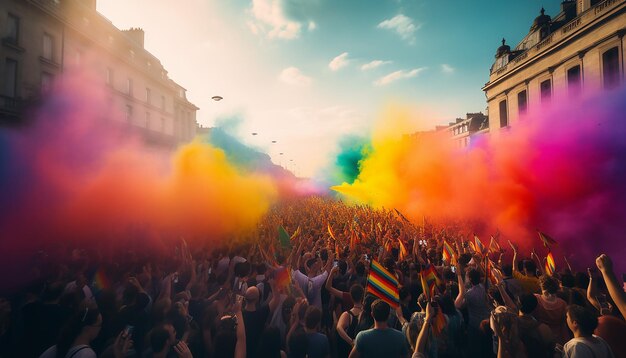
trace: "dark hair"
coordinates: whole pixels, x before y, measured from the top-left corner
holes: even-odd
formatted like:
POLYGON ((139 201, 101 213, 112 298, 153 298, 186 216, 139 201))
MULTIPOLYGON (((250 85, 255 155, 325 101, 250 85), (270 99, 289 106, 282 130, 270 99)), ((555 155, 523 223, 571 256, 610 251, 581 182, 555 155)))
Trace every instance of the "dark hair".
POLYGON ((359 284, 353 284, 350 288, 350 295, 353 301, 354 304, 359 303, 363 300, 364 292, 364 287, 359 284))
POLYGON ((260 263, 255 265, 256 266, 256 270, 257 274, 262 275, 265 273, 267 268, 265 264, 264 263, 260 263))
POLYGON ((360 261, 355 265, 355 269, 357 276, 363 276, 365 273, 365 265, 363 264, 364 263, 360 261))
POLYGON ((77 338, 85 327, 92 325, 96 323, 100 314, 99 310, 95 308, 86 307, 77 311, 75 314, 71 316, 69 320, 61 330, 57 343, 57 352, 56 356, 60 358, 65 357, 75 339, 77 338))
POLYGON ((279 358, 281 357, 281 338, 279 329, 276 327, 267 327, 262 333, 258 342, 257 353, 256 351, 258 357, 279 358))
POLYGON ((317 263, 317 258, 312 258, 306 261, 306 268, 310 269, 313 264, 315 264, 316 261, 317 263))
POLYGON ((539 282, 541 289, 549 293, 550 294, 556 294, 556 293, 559 289, 559 283, 557 279, 550 276, 544 275, 539 278, 539 282))
POLYGON ((373 302, 371 306, 372 314, 373 317, 376 322, 384 322, 388 320, 390 312, 390 306, 384 301, 380 299, 378 299, 373 302))
POLYGON ((560 278, 561 280, 562 285, 565 287, 571 288, 575 287, 576 282, 575 278, 571 273, 567 272, 565 273, 563 273, 560 278))
POLYGON ((472 255, 468 253, 464 253, 459 256, 458 262, 460 266, 465 266, 471 261, 472 257, 472 255))
POLYGON ((340 260, 337 265, 339 268, 339 270, 341 275, 345 275, 347 271, 347 264, 344 260, 340 260))
POLYGON ((61 296, 64 290, 64 285, 60 282, 53 282, 46 286, 42 294, 42 301, 47 302, 53 301, 59 299, 61 296))
POLYGON ((165 327, 170 324, 160 324, 153 328, 150 332, 149 336, 150 346, 153 352, 156 353, 161 352, 165 348, 167 341, 170 337, 170 331, 165 327))
POLYGON ((537 267, 534 261, 532 260, 524 260, 524 267, 529 274, 530 272, 533 276, 536 273, 537 267))
POLYGON ((522 294, 519 298, 520 307, 520 311, 525 314, 529 314, 533 312, 536 308, 538 304, 538 300, 534 294, 522 294))
POLYGON ((251 264, 247 261, 243 262, 238 262, 234 267, 234 272, 236 276, 237 277, 242 278, 246 276, 250 273, 251 269, 251 264))
POLYGON ((307 337, 303 330, 296 330, 291 335, 287 344, 290 353, 290 357, 299 358, 303 358, 307 356, 309 342, 307 337))
POLYGON ((442 313, 449 316, 453 316, 457 314, 457 311, 453 300, 451 296, 447 295, 442 295, 444 296, 438 296, 436 297, 436 301, 438 302, 441 309, 442 313))
POLYGON ((214 356, 220 358, 229 358, 234 357, 235 351, 235 347, 237 342, 236 327, 233 319, 222 319, 219 323, 217 328, 217 332, 215 337, 215 341, 214 356))
POLYGON ((589 276, 586 274, 582 272, 577 272, 575 276, 576 286, 577 287, 586 290, 589 284, 589 276))
POLYGON ((318 307, 314 306, 309 306, 306 311, 305 316, 305 327, 309 329, 314 329, 318 326, 321 321, 322 316, 322 312, 318 307))
POLYGON ((579 328, 582 333, 586 336, 592 335, 598 325, 598 319, 596 315, 590 310, 580 306, 576 305, 569 305, 567 308, 567 312, 572 322, 577 322, 579 328))
POLYGON ((320 257, 325 263, 328 259, 328 250, 324 248, 325 249, 320 250, 320 257))
POLYGON ((479 270, 471 268, 468 272, 468 276, 471 283, 474 286, 479 284, 481 280, 481 274, 479 270))

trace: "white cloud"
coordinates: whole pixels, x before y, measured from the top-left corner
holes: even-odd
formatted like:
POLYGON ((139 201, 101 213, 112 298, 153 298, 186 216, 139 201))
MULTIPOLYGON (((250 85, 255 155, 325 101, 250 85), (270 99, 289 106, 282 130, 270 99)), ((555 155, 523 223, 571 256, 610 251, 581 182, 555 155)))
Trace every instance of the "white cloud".
POLYGON ((377 68, 378 67, 383 65, 392 63, 392 61, 374 60, 370 62, 362 65, 361 68, 361 70, 365 71, 377 68))
POLYGON ((253 34, 257 34, 262 33, 266 35, 270 38, 293 39, 299 37, 301 28, 301 23, 287 19, 282 9, 280 0, 252 0, 252 6, 249 11, 256 20, 247 24, 253 34))
POLYGON ((311 78, 303 74, 298 68, 294 67, 288 67, 281 71, 279 78, 281 81, 287 84, 297 86, 308 86, 312 82, 311 78))
POLYGON ((412 78, 418 76, 422 72, 426 70, 426 67, 423 67, 414 69, 408 71, 401 70, 393 72, 387 75, 380 78, 374 82, 374 85, 379 86, 384 86, 396 81, 402 79, 412 78))
POLYGON ((377 28, 388 29, 394 31, 399 34, 402 38, 412 44, 415 40, 415 32, 422 26, 419 24, 415 24, 412 19, 402 14, 400 14, 390 19, 385 20, 378 24, 377 28))
POLYGON ((451 66, 447 64, 441 64, 441 71, 446 74, 449 74, 454 73, 455 70, 456 69, 451 66))
POLYGON ((315 30, 317 27, 316 23, 313 21, 309 21, 308 24, 308 30, 311 31, 315 30))
POLYGON ((332 59, 328 66, 332 71, 336 71, 347 65, 348 65, 349 61, 348 56, 348 52, 345 52, 341 54, 332 59))

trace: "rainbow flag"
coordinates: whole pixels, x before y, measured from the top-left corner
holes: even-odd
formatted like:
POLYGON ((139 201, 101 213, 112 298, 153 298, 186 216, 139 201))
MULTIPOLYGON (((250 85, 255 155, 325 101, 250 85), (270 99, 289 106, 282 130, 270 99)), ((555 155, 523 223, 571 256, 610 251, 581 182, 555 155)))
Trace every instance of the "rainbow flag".
POLYGON ((489 254, 498 253, 502 251, 500 246, 493 236, 491 236, 491 238, 489 246, 489 254))
POLYGON ((288 289, 291 281, 291 274, 289 268, 283 267, 281 267, 276 270, 275 275, 275 280, 278 288, 288 289))
POLYGON ((408 251, 402 241, 398 238, 399 248, 399 255, 398 257, 400 261, 405 260, 408 255, 408 251))
POLYGON ((366 292, 370 293, 386 302, 394 309, 399 306, 399 296, 398 281, 394 274, 386 269, 375 260, 372 260, 370 266, 369 274, 367 280, 366 292))
POLYGON ((476 252, 481 253, 479 254, 484 254, 485 250, 485 248, 484 246, 476 234, 474 234, 474 239, 476 252))
POLYGON ((555 271, 556 271, 556 267, 554 258, 551 252, 548 252, 548 254, 546 258, 545 269, 546 274, 550 276, 554 275, 555 271))
POLYGON ((454 250, 444 239, 443 243, 443 247, 442 254, 443 260, 453 265, 455 264, 454 254, 454 250))
POLYGON ((110 289, 112 286, 111 280, 109 278, 102 268, 100 268, 94 273, 92 287, 96 293, 106 289, 110 289))
POLYGON ((436 288, 440 283, 435 267, 432 265, 427 265, 427 267, 420 272, 423 291, 429 300, 434 294, 436 288))

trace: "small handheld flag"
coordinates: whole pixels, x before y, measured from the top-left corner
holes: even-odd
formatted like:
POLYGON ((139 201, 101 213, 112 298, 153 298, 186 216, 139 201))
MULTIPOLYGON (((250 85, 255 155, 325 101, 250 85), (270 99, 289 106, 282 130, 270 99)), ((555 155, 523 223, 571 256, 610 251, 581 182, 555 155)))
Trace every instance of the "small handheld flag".
POLYGON ((282 248, 291 248, 290 236, 282 225, 280 225, 278 231, 278 237, 280 244, 282 248))
POLYGON ((554 258, 551 252, 548 252, 548 254, 546 258, 545 269, 546 274, 550 276, 553 276, 556 270, 556 268, 554 258))
POLYGON ((552 238, 543 232, 537 231, 540 238, 542 242, 546 248, 550 249, 550 245, 558 245, 556 241, 552 238))

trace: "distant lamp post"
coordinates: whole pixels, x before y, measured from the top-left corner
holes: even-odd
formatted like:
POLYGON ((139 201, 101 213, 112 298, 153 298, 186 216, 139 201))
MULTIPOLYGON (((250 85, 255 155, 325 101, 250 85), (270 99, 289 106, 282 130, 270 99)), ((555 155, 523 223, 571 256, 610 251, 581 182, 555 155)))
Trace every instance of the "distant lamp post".
POLYGON ((221 96, 217 95, 212 97, 211 98, 211 99, 217 102, 221 101, 224 98, 221 96))

